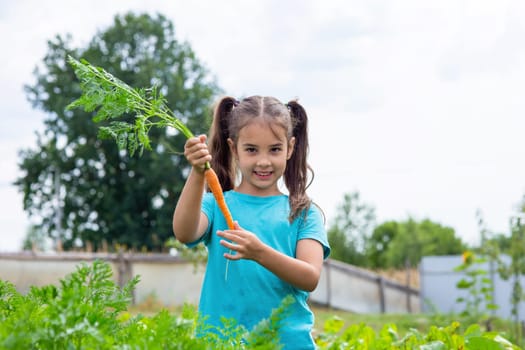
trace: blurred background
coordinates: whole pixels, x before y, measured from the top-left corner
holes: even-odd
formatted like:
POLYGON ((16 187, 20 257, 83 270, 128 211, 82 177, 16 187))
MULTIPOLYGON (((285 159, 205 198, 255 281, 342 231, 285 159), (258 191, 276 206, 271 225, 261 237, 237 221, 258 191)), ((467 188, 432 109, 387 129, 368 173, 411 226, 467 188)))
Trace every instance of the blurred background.
MULTIPOLYGON (((24 245, 54 250, 58 241, 68 249, 103 250, 118 244, 137 249, 163 250, 170 234, 171 213, 183 180, 185 164, 176 156, 157 157, 150 154, 138 161, 119 154, 111 143, 98 144, 87 114, 80 111, 65 113, 62 108, 80 94, 71 71, 63 62, 66 52, 86 57, 139 87, 158 82, 166 85, 171 106, 194 123, 197 131, 206 132, 207 107, 223 94, 241 97, 256 94, 276 96, 284 102, 298 97, 310 116, 310 161, 316 173, 308 194, 324 209, 333 243, 340 238, 355 251, 335 255, 351 263, 360 262, 370 245, 385 251, 381 243, 394 231, 382 230, 394 221, 409 238, 417 227, 422 236, 445 229, 455 255, 467 245, 478 245, 484 233, 504 237, 510 235, 511 218, 521 213, 525 191, 524 132, 525 44, 525 4, 520 1, 358 1, 350 0, 262 1, 71 1, 1 0, 0 9, 1 80, 0 177, 0 251, 19 251, 24 245), (153 37, 175 45, 154 50, 153 37), (110 173, 120 167, 125 176, 110 173)), ((180 140, 172 136, 173 147, 180 149, 180 140)), ((422 237, 417 249, 428 244, 422 237)))

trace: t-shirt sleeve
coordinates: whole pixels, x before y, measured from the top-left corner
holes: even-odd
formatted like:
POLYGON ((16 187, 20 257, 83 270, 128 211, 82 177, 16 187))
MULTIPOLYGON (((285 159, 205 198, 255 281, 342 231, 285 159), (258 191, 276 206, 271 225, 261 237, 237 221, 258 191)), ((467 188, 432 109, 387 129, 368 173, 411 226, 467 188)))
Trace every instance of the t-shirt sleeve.
POLYGON ((330 248, 327 237, 327 234, 324 223, 324 217, 319 207, 314 204, 312 204, 309 209, 306 218, 303 222, 299 231, 298 240, 305 239, 312 239, 318 241, 323 247, 324 259, 328 258, 330 254, 330 248))

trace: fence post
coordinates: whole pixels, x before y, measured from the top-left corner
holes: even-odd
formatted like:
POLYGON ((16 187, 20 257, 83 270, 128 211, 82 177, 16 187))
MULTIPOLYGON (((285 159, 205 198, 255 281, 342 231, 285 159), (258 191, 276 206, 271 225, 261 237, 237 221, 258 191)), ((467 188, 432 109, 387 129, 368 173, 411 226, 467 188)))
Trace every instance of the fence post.
POLYGON ((410 263, 408 259, 407 258, 405 262, 406 274, 406 301, 407 311, 408 313, 412 313, 411 302, 411 290, 410 286, 411 276, 410 263))
POLYGON ((380 300, 380 311, 383 315, 386 311, 385 294, 385 284, 383 276, 379 276, 378 279, 379 296, 380 300))
MULTIPOLYGON (((117 256, 118 276, 118 283, 120 288, 124 287, 124 286, 132 277, 132 264, 129 258, 124 256, 122 248, 119 248, 117 256)), ((135 304, 135 287, 132 291, 132 304, 135 304)))
POLYGON ((117 254, 118 274, 118 284, 121 289, 123 287, 125 283, 125 279, 126 269, 124 260, 123 253, 121 248, 120 247, 117 254))

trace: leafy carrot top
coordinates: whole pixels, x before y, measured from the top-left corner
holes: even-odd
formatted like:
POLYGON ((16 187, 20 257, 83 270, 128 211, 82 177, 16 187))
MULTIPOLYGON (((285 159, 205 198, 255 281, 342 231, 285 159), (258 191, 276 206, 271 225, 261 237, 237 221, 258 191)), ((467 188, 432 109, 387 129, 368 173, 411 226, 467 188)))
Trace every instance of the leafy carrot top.
MULTIPOLYGON (((84 59, 79 61, 68 55, 68 62, 73 68, 79 80, 82 91, 82 96, 67 106, 68 109, 81 107, 88 112, 95 112, 94 121, 98 122, 106 120, 110 120, 109 126, 99 126, 99 138, 115 138, 119 149, 127 149, 132 156, 138 149, 141 155, 144 149, 151 150, 150 140, 148 134, 152 127, 164 128, 171 127, 179 131, 188 138, 194 137, 193 133, 188 129, 180 119, 176 118, 173 112, 167 107, 165 98, 159 92, 156 87, 145 89, 135 89, 103 69, 92 65, 84 59), (113 120, 128 114, 134 115, 133 122, 113 120)), ((234 229, 234 222, 225 201, 221 186, 216 174, 208 162, 205 166, 206 181, 218 204, 227 222, 228 228, 234 229)))
POLYGON ((151 150, 150 140, 148 134, 152 127, 171 127, 181 132, 188 138, 193 137, 193 133, 183 124, 181 120, 175 117, 173 112, 167 107, 165 98, 159 92, 156 87, 145 89, 139 89, 133 88, 103 69, 92 65, 87 61, 83 59, 79 61, 69 55, 67 61, 74 69, 75 73, 80 81, 80 86, 83 92, 80 98, 68 105, 67 109, 82 107, 87 112, 97 111, 94 117, 95 122, 113 119, 129 113, 135 114, 134 123, 112 120, 108 126, 100 126, 99 131, 99 138, 115 138, 119 149, 127 149, 132 156, 138 149, 141 155, 144 149, 151 150))

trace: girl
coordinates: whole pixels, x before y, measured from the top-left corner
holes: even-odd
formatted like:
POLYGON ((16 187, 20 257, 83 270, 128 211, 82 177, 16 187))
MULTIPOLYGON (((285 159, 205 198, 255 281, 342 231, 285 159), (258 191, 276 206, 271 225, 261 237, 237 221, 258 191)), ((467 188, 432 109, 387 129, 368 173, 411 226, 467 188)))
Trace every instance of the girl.
POLYGON ((313 204, 306 193, 309 166, 307 162, 308 145, 307 114, 299 102, 293 101, 285 105, 272 97, 251 96, 239 102, 230 97, 223 98, 215 108, 211 130, 209 150, 204 135, 190 139, 186 142, 184 154, 192 167, 174 212, 173 227, 175 238, 191 246, 203 241, 208 249, 208 261, 200 299, 199 311, 210 325, 221 326, 221 317, 232 318, 249 330, 261 320, 270 316, 272 310, 278 307, 286 296, 292 295, 295 301, 281 324, 280 340, 286 349, 315 349, 311 334, 313 315, 307 304, 308 293, 315 289, 319 281, 322 265, 330 250, 320 209, 313 204), (204 165, 208 161, 217 174, 225 193, 225 199, 236 222, 236 229, 229 230, 212 194, 204 193, 204 165), (289 195, 280 192, 278 181, 283 178, 289 195))

